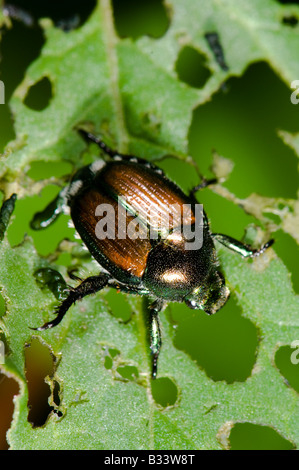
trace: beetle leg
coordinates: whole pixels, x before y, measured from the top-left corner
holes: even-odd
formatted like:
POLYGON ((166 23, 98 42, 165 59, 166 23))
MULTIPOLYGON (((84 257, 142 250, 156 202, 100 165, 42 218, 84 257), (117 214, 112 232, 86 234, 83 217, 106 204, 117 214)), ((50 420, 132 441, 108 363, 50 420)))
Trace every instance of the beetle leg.
POLYGON ((194 195, 195 193, 196 192, 206 187, 211 185, 219 183, 217 178, 213 178, 208 180, 207 181, 204 177, 202 181, 199 185, 197 185, 191 189, 190 194, 190 195, 194 195))
POLYGON ((157 368, 158 358, 162 342, 161 337, 161 332, 158 313, 163 309, 164 302, 160 300, 156 300, 150 307, 150 326, 149 324, 150 332, 150 346, 152 357, 152 379, 155 379, 157 375, 157 368))
POLYGON ((69 277, 73 280, 77 281, 81 281, 82 283, 82 278, 78 277, 75 273, 76 272, 76 268, 74 268, 68 272, 69 277))
POLYGON ((228 248, 244 257, 255 257, 261 254, 274 243, 273 238, 266 243, 259 249, 253 249, 249 246, 238 241, 227 235, 219 234, 212 234, 212 237, 222 244, 228 248))
POLYGON ((105 144, 102 140, 91 133, 83 129, 79 129, 78 131, 86 141, 89 141, 94 143, 100 147, 105 153, 111 157, 116 157, 114 156, 120 155, 119 152, 113 150, 105 144))
POLYGON ((65 209, 66 199, 65 201, 66 193, 66 188, 59 193, 57 197, 49 203, 47 207, 40 212, 35 213, 33 218, 30 223, 30 227, 34 230, 40 230, 45 228, 52 224, 65 209))
POLYGON ((34 26, 38 23, 36 21, 29 11, 26 10, 21 7, 11 4, 8 3, 7 5, 3 5, 3 11, 4 15, 10 17, 11 19, 15 19, 23 23, 25 26, 30 27, 34 26))
POLYGON ((17 200, 17 196, 14 192, 9 198, 4 201, 1 208, 0 209, 0 242, 3 240, 5 232, 7 228, 12 214, 15 206, 16 198, 17 200))
POLYGON ((130 294, 145 295, 150 294, 148 290, 142 287, 139 287, 135 285, 126 285, 119 282, 114 279, 110 279, 108 283, 108 286, 113 288, 120 292, 130 294))
POLYGON ((107 285, 109 277, 107 274, 101 274, 98 276, 92 276, 84 280, 78 287, 70 289, 68 297, 62 301, 60 305, 57 310, 57 316, 51 321, 46 323, 42 326, 37 328, 30 328, 39 331, 43 331, 47 329, 51 328, 59 324, 69 309, 77 300, 81 300, 85 296, 95 293, 103 288, 107 285))

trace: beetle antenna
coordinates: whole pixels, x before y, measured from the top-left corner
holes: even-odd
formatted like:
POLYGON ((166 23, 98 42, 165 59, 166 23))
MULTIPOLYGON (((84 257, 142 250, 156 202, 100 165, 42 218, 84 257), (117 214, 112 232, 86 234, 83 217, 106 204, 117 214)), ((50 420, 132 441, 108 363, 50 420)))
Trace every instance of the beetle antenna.
POLYGON ((194 195, 194 193, 198 191, 211 185, 217 184, 220 181, 216 178, 208 179, 203 178, 202 182, 191 189, 190 193, 193 195, 194 195))

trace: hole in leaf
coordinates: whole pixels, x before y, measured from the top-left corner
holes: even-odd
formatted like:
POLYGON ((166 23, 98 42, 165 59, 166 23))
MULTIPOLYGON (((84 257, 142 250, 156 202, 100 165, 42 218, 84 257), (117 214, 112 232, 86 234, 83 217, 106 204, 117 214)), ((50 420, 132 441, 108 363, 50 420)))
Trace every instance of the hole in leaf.
POLYGON ((16 21, 12 21, 12 28, 8 29, 4 28, 1 32, 2 36, 0 45, 1 57, 0 69, 1 73, 0 79, 5 83, 5 101, 8 102, 14 90, 22 80, 29 65, 32 62, 38 57, 45 40, 42 29, 38 26, 34 28, 28 28, 23 24, 16 21))
POLYGON ((201 172, 206 176, 212 163, 212 150, 214 149, 221 155, 232 160, 235 164, 233 170, 225 184, 228 189, 243 199, 253 192, 270 197, 296 198, 298 186, 297 170, 298 160, 292 150, 284 144, 277 134, 277 129, 284 129, 294 133, 298 131, 298 109, 290 101, 290 89, 274 73, 266 63, 255 63, 250 66, 241 78, 230 78, 227 83, 228 89, 227 93, 219 92, 213 96, 211 101, 200 106, 194 111, 192 123, 189 132, 189 153, 198 161, 201 172))
POLYGON ((215 381, 224 380, 228 383, 232 383, 236 381, 245 381, 250 375, 255 363, 258 344, 258 336, 256 328, 251 321, 241 316, 241 311, 232 295, 229 300, 223 308, 214 315, 209 316, 202 312, 195 312, 187 308, 187 306, 176 304, 171 305, 171 314, 174 321, 178 324, 175 331, 174 343, 177 348, 184 351, 192 357, 201 368, 203 368, 208 376, 215 381))
POLYGON ((165 156, 161 161, 157 160, 156 164, 164 171, 168 178, 172 180, 178 184, 182 188, 184 192, 188 194, 193 186, 194 187, 200 183, 200 179, 193 164, 187 165, 186 162, 178 158, 174 158, 171 156, 165 156))
POLYGON ((240 207, 215 193, 208 188, 198 193, 197 200, 203 204, 203 208, 207 213, 213 232, 218 233, 225 233, 240 240, 244 237, 244 228, 249 226, 250 224, 254 225, 258 225, 258 222, 255 217, 248 214, 240 207))
POLYGON ((122 37, 130 37, 135 39, 143 35, 147 35, 158 38, 164 35, 169 26, 169 20, 166 8, 162 0, 144 0, 141 2, 138 0, 113 0, 113 4, 115 27, 119 36, 122 37))
POLYGON ((277 205, 278 210, 283 211, 286 207, 291 214, 292 212, 293 214, 294 210, 292 206, 287 204, 286 202, 279 202, 277 205))
POLYGON ((75 0, 71 2, 67 0, 43 0, 42 2, 38 0, 11 0, 5 3, 8 13, 13 17, 25 22, 29 25, 36 24, 40 18, 51 18, 54 24, 66 32, 79 27, 86 21, 95 7, 96 3, 96 0, 86 0, 83 2, 79 0, 75 0))
POLYGON ((284 16, 282 19, 282 23, 287 26, 293 27, 297 26, 298 22, 298 18, 295 16, 284 16))
POLYGON ((114 359, 118 356, 120 355, 120 351, 114 348, 110 348, 109 346, 105 345, 103 345, 102 348, 102 353, 104 361, 104 367, 108 370, 112 369, 114 364, 114 359))
POLYGON ((286 380, 286 384, 291 387, 299 393, 299 336, 298 340, 291 345, 292 347, 286 345, 281 347, 276 351, 275 358, 275 363, 280 372, 286 380))
POLYGON ((44 77, 29 88, 28 92, 24 100, 24 104, 28 107, 35 111, 42 111, 48 106, 50 101, 52 97, 52 86, 50 81, 48 77, 44 77))
POLYGON ((114 358, 120 354, 120 351, 114 348, 109 348, 109 353, 112 358, 114 358))
POLYGON ((118 292, 113 289, 109 289, 106 294, 104 293, 106 299, 108 300, 109 306, 113 315, 114 316, 124 322, 129 321, 132 315, 132 310, 127 300, 127 295, 121 292, 118 292))
POLYGON ((280 225, 281 221, 281 217, 277 214, 272 213, 267 211, 263 211, 263 216, 268 218, 269 219, 275 223, 273 224, 280 225))
POLYGON ((31 178, 35 180, 40 180, 49 178, 49 176, 58 178, 67 175, 71 174, 72 170, 72 166, 69 162, 63 161, 55 162, 35 161, 32 162, 28 171, 27 170, 27 175, 31 178))
POLYGON ((44 209, 57 195, 59 191, 59 187, 52 185, 44 187, 40 195, 38 195, 17 200, 16 203, 14 213, 14 218, 10 224, 7 231, 8 240, 12 246, 17 245, 22 242, 26 233, 33 238, 34 243, 37 250, 41 255, 45 256, 55 251, 59 243, 64 239, 75 241, 74 234, 74 229, 68 227, 69 216, 63 214, 51 225, 45 229, 37 231, 30 228, 30 223, 33 218, 34 214, 44 209))
POLYGON ((28 420, 32 425, 34 427, 39 427, 44 425, 49 415, 53 410, 59 417, 63 415, 58 408, 60 401, 59 395, 60 387, 57 381, 52 379, 55 372, 56 360, 48 347, 37 338, 33 338, 30 344, 26 345, 25 352, 25 366, 29 397, 28 400, 28 407, 29 411, 28 416, 28 420), (45 380, 48 376, 53 382, 52 400, 55 406, 51 406, 49 403, 49 398, 51 395, 51 390, 49 385, 45 380))
POLYGON ((198 88, 202 88, 211 75, 210 71, 206 65, 206 56, 193 48, 189 46, 185 46, 180 52, 176 64, 176 69, 179 79, 192 87, 198 88))
POLYGON ((111 357, 109 356, 105 356, 104 361, 104 366, 107 370, 112 369, 113 365, 113 362, 111 357))
POLYGON ((122 365, 118 367, 117 367, 116 371, 123 379, 131 381, 136 381, 137 378, 138 380, 139 375, 137 367, 128 365, 122 365))
POLYGON ((176 402, 178 398, 178 391, 177 387, 174 382, 170 379, 166 377, 162 377, 151 381, 151 387, 152 395, 156 403, 163 407, 173 406, 176 402))
POLYGON ((72 257, 70 253, 66 252, 61 252, 63 253, 60 253, 55 261, 55 264, 57 264, 57 266, 63 266, 70 267, 72 264, 72 257))
POLYGON ((19 393, 19 387, 17 382, 13 379, 8 377, 0 372, 0 401, 1 405, 0 420, 0 450, 4 450, 8 449, 8 444, 6 438, 6 433, 10 426, 13 414, 14 406, 13 401, 13 397, 19 393))
POLYGON ((0 319, 6 312, 6 303, 2 295, 0 293, 0 319))
POLYGON ((106 369, 111 371, 115 380, 126 381, 134 381, 136 382, 139 377, 139 373, 137 367, 125 363, 121 361, 120 355, 120 351, 114 348, 112 348, 106 345, 102 345, 102 354, 104 361, 104 366, 106 369))
POLYGON ((291 450, 295 448, 293 444, 282 436, 271 427, 249 423, 236 423, 231 430, 229 438, 230 442, 230 449, 233 450, 291 450))
POLYGON ((0 119, 0 126, 1 130, 0 137, 0 153, 3 153, 4 149, 8 142, 15 139, 16 135, 14 129, 14 123, 10 109, 7 103, 3 104, 0 104, 1 108, 0 119))
POLYGON ((298 269, 299 261, 299 248, 295 240, 290 235, 286 233, 281 229, 273 234, 275 241, 273 248, 277 254, 282 260, 291 274, 291 277, 294 290, 299 295, 299 273, 298 269))
POLYGON ((8 29, 4 27, 1 31, 0 54, 1 58, 0 65, 0 78, 3 82, 5 86, 5 104, 1 104, 0 123, 0 152, 2 152, 6 144, 11 140, 15 139, 14 121, 9 106, 9 100, 14 90, 22 80, 26 70, 31 62, 39 56, 44 40, 42 29, 38 26, 34 28, 29 29, 21 23, 12 20, 12 28, 8 29))

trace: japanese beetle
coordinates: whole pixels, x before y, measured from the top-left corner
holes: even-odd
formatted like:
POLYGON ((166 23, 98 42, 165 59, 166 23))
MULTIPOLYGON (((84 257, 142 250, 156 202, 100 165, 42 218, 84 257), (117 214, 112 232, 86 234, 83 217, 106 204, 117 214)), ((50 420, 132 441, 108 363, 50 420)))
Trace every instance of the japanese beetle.
POLYGON ((120 154, 112 150, 101 140, 86 131, 80 131, 86 140, 96 143, 109 157, 109 161, 99 160, 77 171, 67 188, 63 189, 59 195, 43 212, 36 214, 32 222, 32 228, 38 229, 48 226, 68 206, 75 227, 85 245, 102 268, 98 276, 88 277, 75 288, 71 288, 57 310, 57 317, 36 329, 40 331, 57 326, 73 303, 87 295, 92 294, 108 286, 127 293, 151 296, 153 300, 149 310, 150 347, 152 355, 152 378, 156 378, 158 357, 161 345, 161 335, 158 314, 170 301, 185 302, 191 309, 203 309, 208 315, 217 312, 225 303, 229 296, 229 290, 226 286, 224 278, 218 269, 218 263, 214 241, 216 240, 244 257, 253 257, 260 254, 273 243, 272 239, 257 251, 228 236, 210 232, 208 219, 204 211, 197 213, 198 204, 194 195, 195 191, 207 185, 207 181, 194 188, 188 196, 174 183, 168 179, 160 168, 145 160, 132 156, 120 154))

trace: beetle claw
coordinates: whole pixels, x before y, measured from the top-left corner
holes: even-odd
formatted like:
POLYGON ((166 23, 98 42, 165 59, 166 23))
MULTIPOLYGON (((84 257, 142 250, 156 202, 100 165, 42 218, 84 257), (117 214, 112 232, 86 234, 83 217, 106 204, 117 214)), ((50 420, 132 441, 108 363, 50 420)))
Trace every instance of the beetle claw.
MULTIPOLYGON (((76 272, 75 268, 74 270, 69 271, 68 274, 70 278, 71 279, 73 280, 82 282, 82 278, 81 278, 75 274, 75 270, 76 272)), ((68 287, 70 287, 69 285, 68 287)))
POLYGON ((264 244, 261 248, 256 250, 253 252, 251 257, 255 257, 260 255, 261 254, 270 247, 272 246, 275 240, 274 239, 270 239, 267 243, 264 244))
POLYGON ((52 321, 53 322, 48 322, 43 325, 40 327, 28 327, 32 330, 37 331, 44 331, 53 327, 54 325, 55 327, 55 323, 52 321))
POLYGON ((152 367, 152 374, 151 376, 153 380, 155 380, 157 376, 157 368, 158 358, 158 354, 156 354, 153 356, 152 367))

